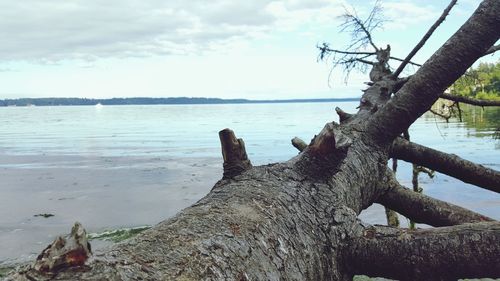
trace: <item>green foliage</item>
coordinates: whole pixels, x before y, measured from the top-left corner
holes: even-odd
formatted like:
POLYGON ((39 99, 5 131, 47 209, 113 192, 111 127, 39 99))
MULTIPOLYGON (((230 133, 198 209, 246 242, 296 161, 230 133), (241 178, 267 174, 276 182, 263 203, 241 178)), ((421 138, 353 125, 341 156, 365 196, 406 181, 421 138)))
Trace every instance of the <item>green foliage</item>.
POLYGON ((469 69, 462 77, 457 80, 451 88, 451 93, 455 95, 465 96, 479 99, 500 100, 500 60, 496 63, 482 63, 476 68, 469 69))

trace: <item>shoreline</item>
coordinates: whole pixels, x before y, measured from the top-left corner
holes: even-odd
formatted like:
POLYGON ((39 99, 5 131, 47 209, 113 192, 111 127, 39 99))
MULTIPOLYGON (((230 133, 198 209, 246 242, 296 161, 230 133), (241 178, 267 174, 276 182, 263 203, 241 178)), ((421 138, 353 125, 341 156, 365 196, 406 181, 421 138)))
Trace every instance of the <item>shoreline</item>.
POLYGON ((89 233, 97 233, 107 230, 152 225, 173 216, 182 209, 192 204, 209 192, 213 185, 222 176, 222 164, 218 158, 191 158, 105 157, 58 156, 36 155, 0 155, 0 175, 2 179, 0 195, 0 266, 34 259, 55 237, 68 233, 75 221, 80 221, 89 233), (48 217, 39 214, 54 215, 48 217))

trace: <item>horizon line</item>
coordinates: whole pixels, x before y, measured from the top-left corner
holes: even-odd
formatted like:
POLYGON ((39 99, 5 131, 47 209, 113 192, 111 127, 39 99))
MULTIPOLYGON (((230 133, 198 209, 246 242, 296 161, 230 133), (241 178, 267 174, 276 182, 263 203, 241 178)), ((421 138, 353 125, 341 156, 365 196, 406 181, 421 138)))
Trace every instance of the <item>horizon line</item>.
POLYGON ((85 98, 63 97, 45 97, 41 98, 26 98, 4 99, 0 99, 0 106, 79 106, 90 106, 99 104, 104 105, 136 105, 187 104, 228 104, 261 103, 289 103, 312 102, 355 101, 360 99, 358 98, 337 98, 283 99, 271 99, 267 100, 263 99, 256 99, 234 98, 229 99, 225 98, 199 97, 135 97, 113 98, 85 98))

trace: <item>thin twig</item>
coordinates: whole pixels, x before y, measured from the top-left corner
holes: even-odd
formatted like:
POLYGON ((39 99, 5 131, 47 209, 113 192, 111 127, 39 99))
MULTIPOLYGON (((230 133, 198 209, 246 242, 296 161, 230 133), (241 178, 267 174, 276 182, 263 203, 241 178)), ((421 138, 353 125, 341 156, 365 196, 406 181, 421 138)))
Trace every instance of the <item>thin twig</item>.
POLYGON ((451 115, 448 115, 442 114, 438 112, 431 109, 429 111, 435 115, 439 116, 440 117, 445 119, 448 124, 450 117, 451 119, 451 115))
POLYGON ((317 46, 318 49, 323 52, 330 52, 342 54, 346 54, 361 55, 374 55, 377 53, 373 52, 367 52, 349 51, 345 51, 333 49, 330 49, 326 43, 324 43, 323 46, 317 46))
POLYGON ((370 33, 365 26, 363 22, 361 22, 358 18, 353 16, 352 18, 359 26, 366 35, 366 37, 372 47, 376 50, 378 50, 378 48, 374 43, 373 41, 370 33))
POLYGON ((401 73, 408 63, 419 50, 423 47, 426 42, 437 28, 445 19, 448 14, 454 5, 456 4, 457 0, 452 0, 445 10, 443 12, 440 17, 431 27, 420 41, 415 47, 408 55, 396 70, 393 74, 393 77, 397 77, 401 73))
POLYGON ((369 61, 362 59, 355 59, 356 61, 367 64, 372 65, 373 65, 376 63, 374 62, 369 61))
MULTIPOLYGON (((403 62, 405 60, 396 57, 390 56, 389 58, 394 60, 403 62)), ((410 61, 409 60, 408 64, 411 64, 415 66, 421 67, 423 65, 418 63, 417 63, 410 61)))

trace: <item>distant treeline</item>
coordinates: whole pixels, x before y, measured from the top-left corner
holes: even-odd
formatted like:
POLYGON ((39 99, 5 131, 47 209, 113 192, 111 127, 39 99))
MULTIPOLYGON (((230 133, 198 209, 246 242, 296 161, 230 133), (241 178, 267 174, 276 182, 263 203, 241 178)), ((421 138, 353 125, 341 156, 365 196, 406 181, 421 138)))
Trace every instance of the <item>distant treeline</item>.
POLYGON ((481 99, 496 100, 500 100, 500 61, 493 63, 481 63, 475 68, 470 69, 459 79, 458 79, 450 89, 452 94, 464 96, 481 99))
POLYGON ((138 97, 134 98, 123 98, 101 99, 73 98, 31 98, 9 99, 0 100, 0 106, 71 106, 94 105, 98 104, 105 105, 147 105, 170 104, 232 104, 255 103, 285 103, 308 102, 328 102, 355 101, 359 98, 329 99, 298 99, 276 100, 259 100, 237 99, 204 98, 197 97, 193 98, 185 97, 155 98, 147 98, 138 97))

